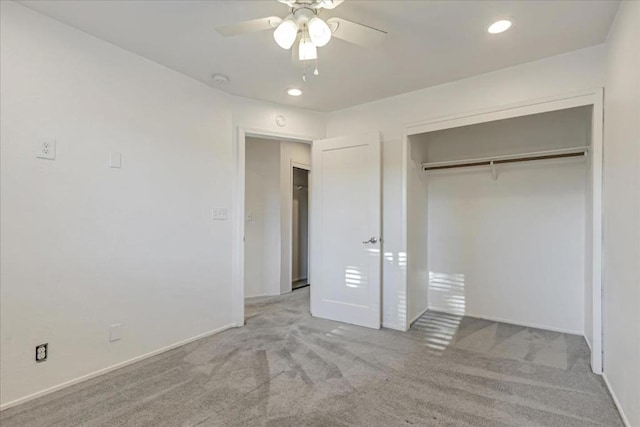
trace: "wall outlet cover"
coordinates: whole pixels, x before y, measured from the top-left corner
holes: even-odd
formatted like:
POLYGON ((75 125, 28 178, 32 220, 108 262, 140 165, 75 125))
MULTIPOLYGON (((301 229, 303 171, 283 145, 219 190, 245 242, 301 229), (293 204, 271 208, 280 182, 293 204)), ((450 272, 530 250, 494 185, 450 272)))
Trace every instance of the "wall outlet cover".
POLYGON ((48 343, 43 343, 45 344, 40 344, 35 347, 35 361, 39 363, 42 362, 46 361, 48 356, 48 343))
POLYGON ((36 157, 38 158, 45 159, 54 160, 56 155, 56 141, 52 139, 45 139, 43 138, 38 141, 36 152, 36 157))

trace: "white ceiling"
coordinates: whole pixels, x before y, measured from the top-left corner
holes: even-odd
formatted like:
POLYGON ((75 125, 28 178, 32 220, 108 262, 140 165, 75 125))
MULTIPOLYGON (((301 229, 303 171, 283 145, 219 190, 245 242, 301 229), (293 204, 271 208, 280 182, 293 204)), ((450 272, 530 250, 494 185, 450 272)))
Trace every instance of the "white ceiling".
POLYGON ((591 0, 581 1, 378 1, 348 0, 334 10, 321 12, 322 17, 338 16, 387 31, 389 37, 381 47, 366 49, 335 39, 319 50, 320 76, 310 76, 305 84, 301 79, 302 70, 292 64, 290 53, 276 46, 270 31, 225 39, 214 30, 217 25, 274 15, 285 16, 289 9, 275 0, 243 1, 128 1, 29 0, 20 2, 30 8, 213 86, 212 73, 228 74, 232 81, 223 89, 232 94, 320 111, 331 111, 593 45, 604 42, 620 2, 591 0), (506 33, 489 36, 485 27, 499 18, 510 18, 515 25, 506 33), (301 97, 293 98, 286 94, 287 87, 300 87, 305 91, 301 97))

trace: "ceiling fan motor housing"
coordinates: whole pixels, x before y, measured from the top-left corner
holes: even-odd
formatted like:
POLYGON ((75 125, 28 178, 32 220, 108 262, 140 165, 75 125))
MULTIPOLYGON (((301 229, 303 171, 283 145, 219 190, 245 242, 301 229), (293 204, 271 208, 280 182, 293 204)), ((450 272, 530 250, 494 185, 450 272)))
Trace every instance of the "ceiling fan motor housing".
POLYGON ((341 1, 331 0, 277 0, 280 2, 287 5, 292 8, 301 7, 307 7, 313 9, 327 8, 329 9, 334 7, 341 3, 341 1))

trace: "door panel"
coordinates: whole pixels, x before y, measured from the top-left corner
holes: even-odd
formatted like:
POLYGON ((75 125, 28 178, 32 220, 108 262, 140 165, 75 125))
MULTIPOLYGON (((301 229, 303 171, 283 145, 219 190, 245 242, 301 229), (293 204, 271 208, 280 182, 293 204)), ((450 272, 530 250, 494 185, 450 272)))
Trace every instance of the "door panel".
POLYGON ((312 312, 314 316, 375 328, 380 328, 381 261, 380 240, 381 224, 380 205, 381 177, 381 161, 379 132, 360 135, 327 139, 314 142, 312 152, 312 177, 314 185, 312 196, 312 270, 313 274, 312 293, 312 312), (375 242, 364 243, 373 237, 375 242))

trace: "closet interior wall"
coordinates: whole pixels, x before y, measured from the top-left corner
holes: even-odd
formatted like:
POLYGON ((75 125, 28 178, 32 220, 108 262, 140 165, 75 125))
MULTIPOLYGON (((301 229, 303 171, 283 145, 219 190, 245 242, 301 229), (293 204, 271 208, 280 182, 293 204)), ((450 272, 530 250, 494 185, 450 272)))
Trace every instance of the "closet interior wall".
POLYGON ((592 106, 586 106, 430 132, 409 137, 407 195, 408 223, 407 296, 408 317, 412 322, 428 309, 583 335, 589 339, 590 329, 585 313, 592 312, 588 261, 590 244, 590 169, 586 156, 512 163, 497 165, 494 177, 489 166, 464 167, 424 172, 421 167, 423 163, 456 161, 590 146, 592 106))

